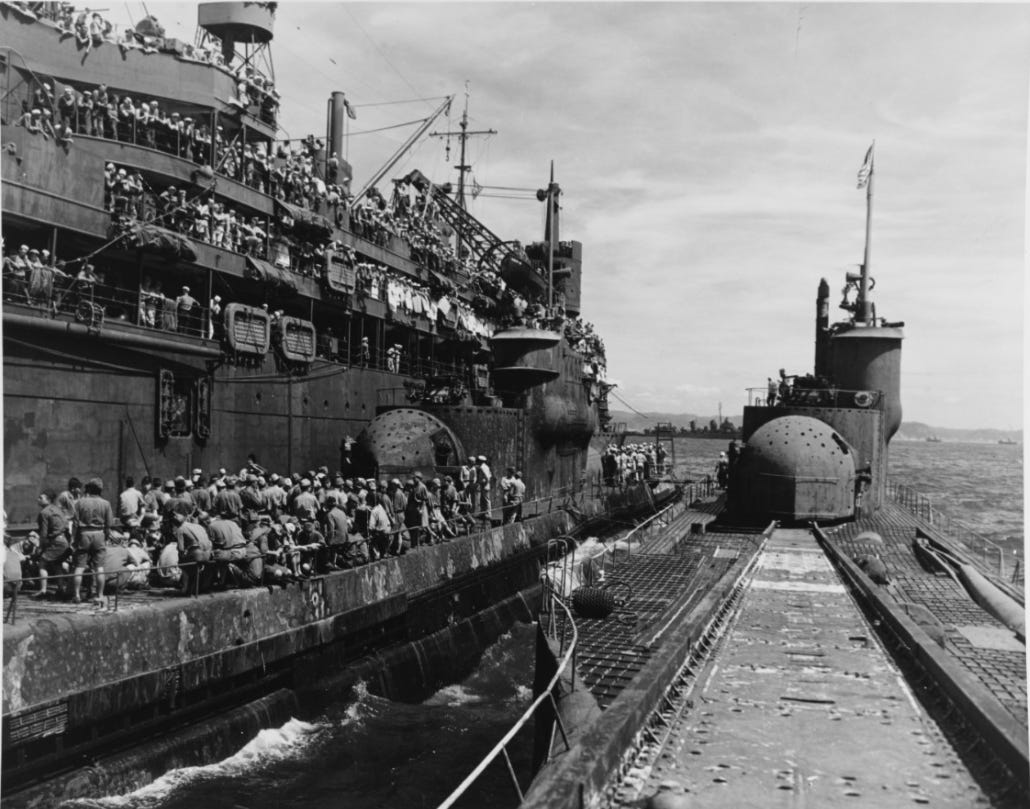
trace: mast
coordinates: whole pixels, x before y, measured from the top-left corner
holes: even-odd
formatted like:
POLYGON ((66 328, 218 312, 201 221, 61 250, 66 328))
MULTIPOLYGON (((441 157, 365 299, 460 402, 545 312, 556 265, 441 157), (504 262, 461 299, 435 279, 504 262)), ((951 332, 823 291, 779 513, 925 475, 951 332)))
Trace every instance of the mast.
POLYGON ((871 303, 869 299, 869 275, 871 232, 871 218, 874 175, 874 155, 875 139, 868 151, 865 161, 859 175, 859 188, 863 183, 863 173, 866 190, 867 212, 866 221, 864 255, 861 271, 860 286, 855 316, 857 322, 867 323, 871 318, 871 303))
MULTIPOLYGON (((460 144, 460 155, 459 164, 453 167, 459 170, 458 185, 456 195, 456 201, 461 209, 466 210, 465 189, 465 176, 472 168, 466 161, 466 145, 469 138, 474 136, 498 134, 496 130, 492 129, 468 131, 468 103, 470 94, 468 81, 465 81, 465 104, 461 119, 459 123, 460 131, 431 132, 429 137, 446 137, 457 136, 460 144)), ((462 230, 459 224, 456 236, 456 247, 460 255, 462 242, 462 230)), ((449 144, 447 148, 449 156, 449 144)))
POLYGON ((547 208, 545 219, 545 238, 548 248, 548 309, 553 308, 553 302, 554 282, 553 284, 555 246, 559 238, 559 209, 558 198, 561 192, 560 186, 554 180, 554 162, 552 159, 550 169, 550 179, 547 189, 537 191, 537 199, 541 201, 546 200, 547 208))

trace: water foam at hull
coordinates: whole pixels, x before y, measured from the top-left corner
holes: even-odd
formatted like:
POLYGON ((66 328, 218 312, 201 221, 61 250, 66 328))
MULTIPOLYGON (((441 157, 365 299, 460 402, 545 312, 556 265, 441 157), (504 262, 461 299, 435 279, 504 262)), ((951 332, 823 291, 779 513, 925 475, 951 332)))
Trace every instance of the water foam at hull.
POLYGON ((303 756, 317 740, 325 726, 321 724, 313 724, 293 718, 279 728, 263 729, 241 749, 230 757, 209 765, 188 767, 171 770, 149 784, 124 795, 108 796, 97 799, 78 799, 64 802, 60 806, 65 809, 144 809, 160 805, 177 789, 202 781, 246 775, 272 763, 303 756))

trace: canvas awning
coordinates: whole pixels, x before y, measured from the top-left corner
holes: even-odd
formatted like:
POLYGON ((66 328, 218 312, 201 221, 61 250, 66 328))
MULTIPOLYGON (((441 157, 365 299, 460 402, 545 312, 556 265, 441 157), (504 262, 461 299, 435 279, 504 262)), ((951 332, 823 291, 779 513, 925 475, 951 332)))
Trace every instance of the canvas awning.
POLYGON ((195 262, 197 258, 197 251, 191 240, 177 232, 149 223, 137 222, 130 227, 127 242, 132 245, 146 251, 156 253, 170 259, 182 259, 189 262, 195 262))
POLYGON ((293 219, 295 228, 305 229, 324 236, 332 236, 333 228, 329 220, 320 214, 314 212, 281 200, 276 200, 276 205, 279 212, 293 219))
POLYGON ((280 268, 263 260, 248 256, 245 276, 259 280, 275 290, 280 295, 293 295, 297 293, 297 287, 295 279, 290 271, 280 268))

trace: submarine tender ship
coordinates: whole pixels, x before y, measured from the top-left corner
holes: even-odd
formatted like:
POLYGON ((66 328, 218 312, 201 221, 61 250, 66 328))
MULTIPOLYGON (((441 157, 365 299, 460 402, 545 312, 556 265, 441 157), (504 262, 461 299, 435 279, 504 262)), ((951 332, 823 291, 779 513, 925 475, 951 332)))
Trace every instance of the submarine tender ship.
MULTIPOLYGON (((591 517, 651 511, 667 492, 642 484, 616 490, 595 484, 599 446, 609 441, 603 343, 579 318, 582 245, 559 237, 560 186, 552 178, 536 197, 547 207, 544 240, 524 245, 499 238, 465 209, 466 161, 462 158, 457 192, 414 171, 393 180, 396 192, 388 198, 375 189, 391 162, 362 189, 350 189, 352 167, 341 158, 350 104, 341 91, 329 97, 326 139, 282 140, 271 56, 275 3, 202 3, 196 42, 173 40, 151 16, 123 31, 59 3, 0 3, 0 80, 2 88, 4 503, 12 536, 35 526, 38 494, 73 477, 102 479, 109 499, 127 476, 189 477, 193 469, 341 470, 346 477, 455 476, 469 455, 521 470, 527 487, 520 521, 502 524, 500 503, 469 534, 349 570, 313 575, 288 585, 176 597, 166 590, 119 593, 102 609, 16 594, 5 603, 3 679, 3 789, 5 806, 29 806, 131 790, 173 767, 204 763, 232 753, 257 732, 364 679, 377 694, 415 700, 471 667, 481 651, 518 618, 532 619, 540 591, 540 565, 550 538, 576 531, 591 517)), ((419 135, 450 108, 449 98, 420 126, 419 135)), ((467 113, 458 134, 464 155, 467 113)))

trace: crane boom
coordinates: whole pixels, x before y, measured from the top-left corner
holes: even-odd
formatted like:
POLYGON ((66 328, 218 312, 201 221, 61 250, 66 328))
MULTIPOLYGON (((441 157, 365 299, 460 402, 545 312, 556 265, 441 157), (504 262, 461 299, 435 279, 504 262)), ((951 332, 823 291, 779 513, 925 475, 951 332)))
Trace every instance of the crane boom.
POLYGON ((491 269, 497 272, 501 271, 504 260, 509 257, 521 262, 527 261, 514 242, 504 242, 448 193, 447 188, 433 183, 417 169, 405 176, 406 181, 411 183, 423 193, 431 195, 437 205, 441 216, 460 238, 480 264, 480 269, 491 269))
POLYGON ((401 146, 387 162, 373 176, 354 197, 352 204, 356 203, 387 174, 443 113, 448 110, 453 99, 453 95, 449 95, 443 102, 418 128, 401 146))

